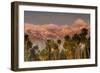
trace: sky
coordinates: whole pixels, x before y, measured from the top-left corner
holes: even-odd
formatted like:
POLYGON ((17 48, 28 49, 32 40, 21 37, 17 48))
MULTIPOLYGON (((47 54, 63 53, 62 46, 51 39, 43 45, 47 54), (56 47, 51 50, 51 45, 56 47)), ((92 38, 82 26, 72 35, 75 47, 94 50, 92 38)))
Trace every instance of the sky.
POLYGON ((86 14, 72 13, 64 13, 50 12, 44 12, 30 11, 24 11, 24 23, 36 24, 40 25, 45 24, 58 24, 59 25, 66 24, 70 25, 71 24, 76 20, 78 19, 82 19, 89 24, 90 24, 90 14, 86 14))

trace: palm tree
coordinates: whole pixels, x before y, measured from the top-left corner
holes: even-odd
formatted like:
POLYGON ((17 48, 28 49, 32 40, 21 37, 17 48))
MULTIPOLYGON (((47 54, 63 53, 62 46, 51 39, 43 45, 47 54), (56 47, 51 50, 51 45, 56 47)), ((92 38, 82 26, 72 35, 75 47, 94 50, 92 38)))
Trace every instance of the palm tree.
POLYGON ((54 50, 53 57, 54 55, 54 60, 58 60, 59 58, 59 53, 58 44, 54 42, 53 45, 53 47, 52 47, 54 50))
POLYGON ((63 46, 65 49, 68 49, 70 37, 67 35, 63 38, 65 39, 63 46))
POLYGON ((81 30, 81 34, 85 36, 88 34, 88 29, 84 28, 81 30))
POLYGON ((79 36, 80 34, 81 40, 82 41, 86 40, 86 36, 88 33, 88 29, 84 28, 83 28, 80 33, 79 36))
POLYGON ((30 59, 30 48, 32 47, 32 43, 29 38, 29 35, 25 34, 24 37, 25 37, 24 40, 25 40, 24 43, 25 47, 24 45, 24 57, 25 61, 29 61, 30 59))
POLYGON ((67 41, 71 38, 67 35, 66 34, 64 38, 65 40, 66 41, 67 41))
POLYGON ((48 39, 46 42, 46 49, 48 50, 48 54, 49 58, 48 57, 49 61, 51 58, 51 54, 50 56, 51 52, 51 40, 48 39))
POLYGON ((63 49, 60 53, 60 59, 62 60, 66 59, 66 54, 64 50, 63 49))
POLYGON ((78 42, 79 42, 81 38, 79 34, 74 34, 72 38, 73 41, 78 42))
POLYGON ((44 50, 40 51, 39 55, 39 59, 43 61, 48 60, 48 53, 47 49, 42 49, 44 50))
POLYGON ((85 44, 86 44, 86 48, 85 46, 86 50, 86 58, 90 58, 90 37, 88 37, 85 44))
POLYGON ((61 43, 61 40, 59 39, 58 38, 57 42, 60 46, 61 43))
POLYGON ((72 51, 73 47, 72 41, 73 42, 69 36, 67 34, 64 38, 65 40, 63 46, 65 50, 66 55, 66 59, 72 59, 73 57, 73 49, 72 51))
POLYGON ((30 61, 35 61, 39 60, 39 47, 40 46, 36 45, 31 48, 30 49, 30 61))
POLYGON ((79 36, 80 34, 81 40, 80 38, 81 43, 85 45, 85 47, 82 49, 84 49, 81 54, 83 56, 80 58, 87 58, 87 50, 88 50, 86 46, 87 46, 90 45, 86 43, 88 43, 86 36, 88 33, 88 29, 84 28, 83 28, 80 33, 79 36))

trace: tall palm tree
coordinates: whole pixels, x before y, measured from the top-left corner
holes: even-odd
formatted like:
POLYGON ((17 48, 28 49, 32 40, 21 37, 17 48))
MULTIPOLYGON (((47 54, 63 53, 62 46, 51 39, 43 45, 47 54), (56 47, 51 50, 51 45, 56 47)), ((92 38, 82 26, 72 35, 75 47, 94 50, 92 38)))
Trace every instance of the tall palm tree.
POLYGON ((86 36, 88 33, 88 29, 84 28, 83 28, 80 33, 79 36, 80 34, 81 40, 82 41, 86 40, 86 36))
POLYGON ((66 55, 66 59, 72 59, 73 57, 72 44, 72 42, 70 36, 66 35, 64 38, 65 40, 63 46, 65 50, 66 55))
POLYGON ((24 45, 24 57, 25 61, 29 61, 30 59, 30 48, 32 47, 32 43, 29 38, 29 35, 25 34, 24 37, 24 41, 25 39, 24 43, 25 47, 24 45))
POLYGON ((48 54, 49 58, 48 57, 49 61, 51 58, 51 54, 50 56, 51 52, 51 40, 47 39, 46 44, 46 49, 48 50, 48 54))
POLYGON ((39 60, 39 47, 40 46, 37 45, 33 46, 30 50, 30 59, 31 61, 35 61, 39 60))
POLYGON ((83 56, 80 58, 87 58, 87 47, 85 47, 89 45, 87 44, 88 42, 86 37, 88 33, 88 29, 84 28, 83 28, 80 33, 79 36, 80 34, 81 39, 80 40, 82 44, 85 44, 84 50, 83 50, 81 55, 83 56))

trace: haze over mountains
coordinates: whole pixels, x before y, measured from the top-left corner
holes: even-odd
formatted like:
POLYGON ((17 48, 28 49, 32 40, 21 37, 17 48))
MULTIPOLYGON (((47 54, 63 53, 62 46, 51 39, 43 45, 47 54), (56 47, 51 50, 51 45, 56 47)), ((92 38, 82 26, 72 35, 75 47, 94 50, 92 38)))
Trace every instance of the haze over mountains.
POLYGON ((63 39, 65 35, 73 36, 75 33, 80 33, 81 29, 84 28, 88 29, 88 32, 90 32, 89 29, 90 29, 90 25, 83 20, 82 19, 78 19, 74 21, 73 24, 64 24, 60 25, 54 24, 41 24, 43 25, 33 24, 25 23, 25 27, 24 25, 25 29, 25 33, 29 35, 29 37, 33 40, 38 40, 53 39, 63 39))

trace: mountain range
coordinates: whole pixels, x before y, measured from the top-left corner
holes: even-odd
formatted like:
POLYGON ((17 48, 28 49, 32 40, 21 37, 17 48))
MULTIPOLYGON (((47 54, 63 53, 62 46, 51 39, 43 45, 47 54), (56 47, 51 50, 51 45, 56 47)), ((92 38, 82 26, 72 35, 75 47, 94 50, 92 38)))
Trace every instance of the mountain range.
POLYGON ((53 39, 63 39, 65 35, 73 36, 76 32, 77 34, 80 33, 81 29, 84 28, 88 29, 89 34, 90 32, 90 24, 89 24, 82 19, 78 19, 76 20, 71 24, 60 24, 62 25, 54 24, 40 24, 42 25, 38 24, 35 24, 25 23, 24 29, 26 34, 28 34, 30 38, 30 39, 34 40, 38 40, 53 39))

